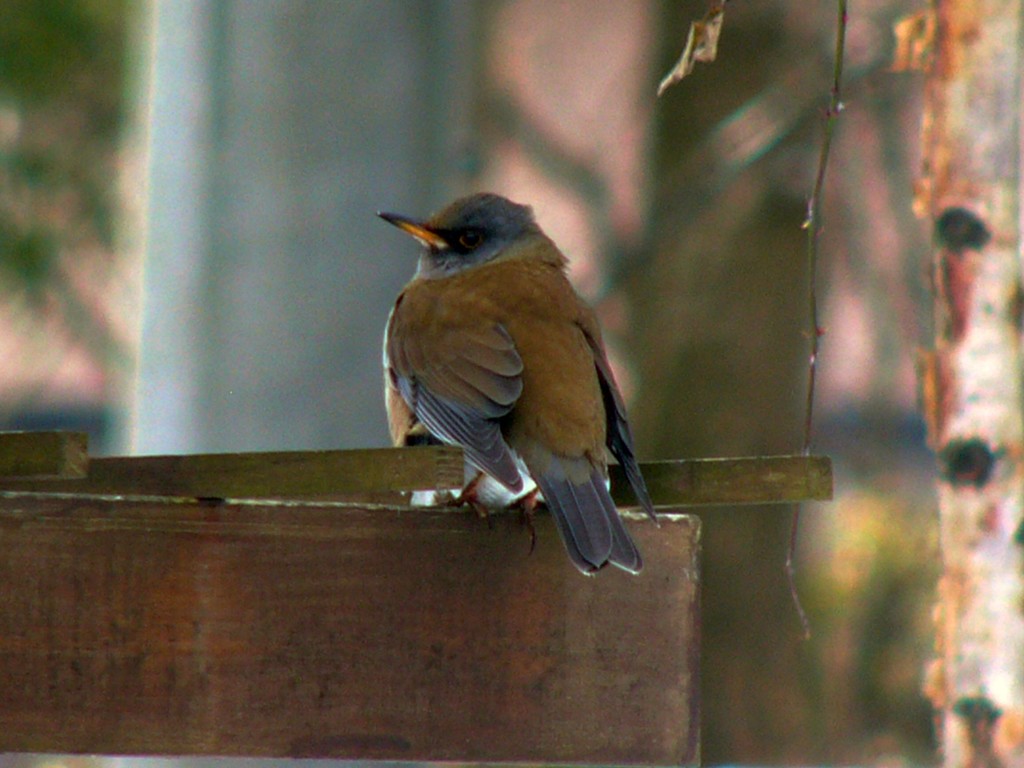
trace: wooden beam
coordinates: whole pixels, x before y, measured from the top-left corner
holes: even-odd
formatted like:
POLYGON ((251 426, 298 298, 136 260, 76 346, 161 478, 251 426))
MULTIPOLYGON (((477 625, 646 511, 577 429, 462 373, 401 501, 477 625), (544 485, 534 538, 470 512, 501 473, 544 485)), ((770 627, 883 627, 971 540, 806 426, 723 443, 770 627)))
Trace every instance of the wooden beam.
POLYGON ((87 434, 60 431, 40 432, 27 432, 9 431, 0 433, 0 478, 59 478, 68 479, 85 477, 88 465, 87 434))
MULTIPOLYGON (((658 506, 682 506, 765 504, 831 500, 833 491, 831 459, 825 456, 783 455, 779 456, 668 461, 642 463, 641 469, 652 496, 658 506)), ((621 468, 614 466, 611 473, 613 497, 618 505, 626 506, 635 503, 621 468)))
MULTIPOLYGON (((187 498, 357 500, 402 503, 401 492, 442 488, 458 489, 463 484, 462 453, 453 447, 419 447, 415 448, 95 458, 89 463, 88 476, 79 480, 37 479, 0 479, 1 490, 187 498)), ((781 503, 830 499, 832 495, 832 468, 828 456, 784 456, 645 462, 641 466, 656 505, 663 507, 781 503)), ((618 466, 611 467, 613 498, 624 507, 636 503, 618 466)))
POLYGON ((0 482, 0 489, 85 494, 252 499, 256 498, 340 500, 375 494, 461 486, 463 482, 462 450, 450 447, 417 447, 415 448, 268 452, 95 458, 91 460, 87 477, 71 482, 53 479, 0 482))
POLYGON ((587 578, 570 566, 549 515, 536 516, 536 551, 516 515, 495 515, 488 522, 462 511, 378 508, 334 503, 208 503, 6 494, 0 505, 0 750, 108 754, 221 755, 434 761, 678 765, 698 762, 699 520, 667 514, 658 528, 643 519, 629 522, 647 561, 638 578, 613 569, 587 578))

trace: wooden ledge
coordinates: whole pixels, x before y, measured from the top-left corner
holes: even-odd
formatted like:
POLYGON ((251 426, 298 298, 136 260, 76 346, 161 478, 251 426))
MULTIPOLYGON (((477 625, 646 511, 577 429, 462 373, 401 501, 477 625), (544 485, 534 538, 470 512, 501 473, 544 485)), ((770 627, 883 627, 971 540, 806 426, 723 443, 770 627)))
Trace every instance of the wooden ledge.
POLYGON ((0 751, 114 754, 326 757, 365 760, 677 765, 698 763, 699 520, 671 514, 657 527, 646 521, 629 522, 647 563, 637 578, 613 569, 585 578, 569 564, 549 515, 536 516, 536 550, 529 554, 529 535, 515 515, 496 515, 488 522, 466 512, 309 503, 245 504, 11 496, 0 502, 0 751))

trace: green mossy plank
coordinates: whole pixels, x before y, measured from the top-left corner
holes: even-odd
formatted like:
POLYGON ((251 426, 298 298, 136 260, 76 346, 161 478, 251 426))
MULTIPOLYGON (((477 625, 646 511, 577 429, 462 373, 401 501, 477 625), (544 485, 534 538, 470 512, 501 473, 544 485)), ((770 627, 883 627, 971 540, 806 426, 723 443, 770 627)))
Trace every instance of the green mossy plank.
POLYGON ((0 433, 0 479, 13 478, 59 478, 68 479, 85 477, 88 465, 87 435, 83 433, 61 431, 31 432, 9 431, 0 433))

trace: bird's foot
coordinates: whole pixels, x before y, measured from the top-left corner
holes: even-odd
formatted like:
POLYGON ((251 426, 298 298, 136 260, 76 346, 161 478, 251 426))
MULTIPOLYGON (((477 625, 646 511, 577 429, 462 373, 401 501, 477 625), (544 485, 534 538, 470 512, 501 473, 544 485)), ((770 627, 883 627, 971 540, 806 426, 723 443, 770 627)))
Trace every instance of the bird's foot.
POLYGON ((493 527, 493 523, 490 518, 488 509, 479 499, 477 493, 478 486, 484 477, 484 472, 478 472, 462 490, 458 495, 454 497, 452 502, 454 506, 468 506, 482 519, 487 520, 489 527, 493 527))
POLYGON ((538 488, 535 488, 512 502, 510 508, 519 510, 522 523, 526 526, 530 537, 530 545, 528 554, 530 555, 534 552, 536 541, 536 531, 533 522, 534 513, 537 505, 538 488))

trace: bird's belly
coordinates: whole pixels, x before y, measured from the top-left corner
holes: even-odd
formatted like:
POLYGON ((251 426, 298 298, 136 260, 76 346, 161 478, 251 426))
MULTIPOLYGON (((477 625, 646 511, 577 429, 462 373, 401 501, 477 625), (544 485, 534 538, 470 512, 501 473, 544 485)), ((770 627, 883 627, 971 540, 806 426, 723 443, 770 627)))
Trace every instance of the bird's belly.
MULTIPOLYGON (((522 489, 517 492, 512 492, 503 484, 488 475, 484 474, 475 487, 475 494, 477 501, 489 510, 500 510, 508 508, 521 499, 536 491, 535 497, 538 502, 543 501, 543 496, 537 489, 537 485, 520 459, 516 457, 523 485, 522 489)), ((466 483, 471 483, 480 470, 467 463, 466 468, 466 483)))
MULTIPOLYGON (((536 491, 535 501, 543 504, 544 498, 521 458, 512 450, 524 486, 519 492, 513 492, 501 483, 488 475, 484 474, 477 484, 474 491, 476 499, 486 509, 494 511, 505 510, 523 498, 536 491)), ((465 465, 463 488, 452 488, 412 492, 410 504, 417 507, 440 506, 449 505, 458 498, 462 490, 475 479, 481 471, 467 461, 465 465)), ((605 478, 605 487, 610 489, 610 478, 605 478)))
MULTIPOLYGON (((524 462, 513 450, 512 453, 524 485, 520 491, 513 492, 500 482, 485 474, 480 479, 475 486, 474 493, 476 501, 489 510, 498 511, 506 509, 521 499, 536 491, 536 501, 543 502, 543 496, 539 491, 524 462)), ((452 499, 457 499, 462 490, 480 474, 480 470, 466 461, 463 488, 455 488, 413 492, 411 499, 412 506, 438 506, 451 503, 452 499)))

